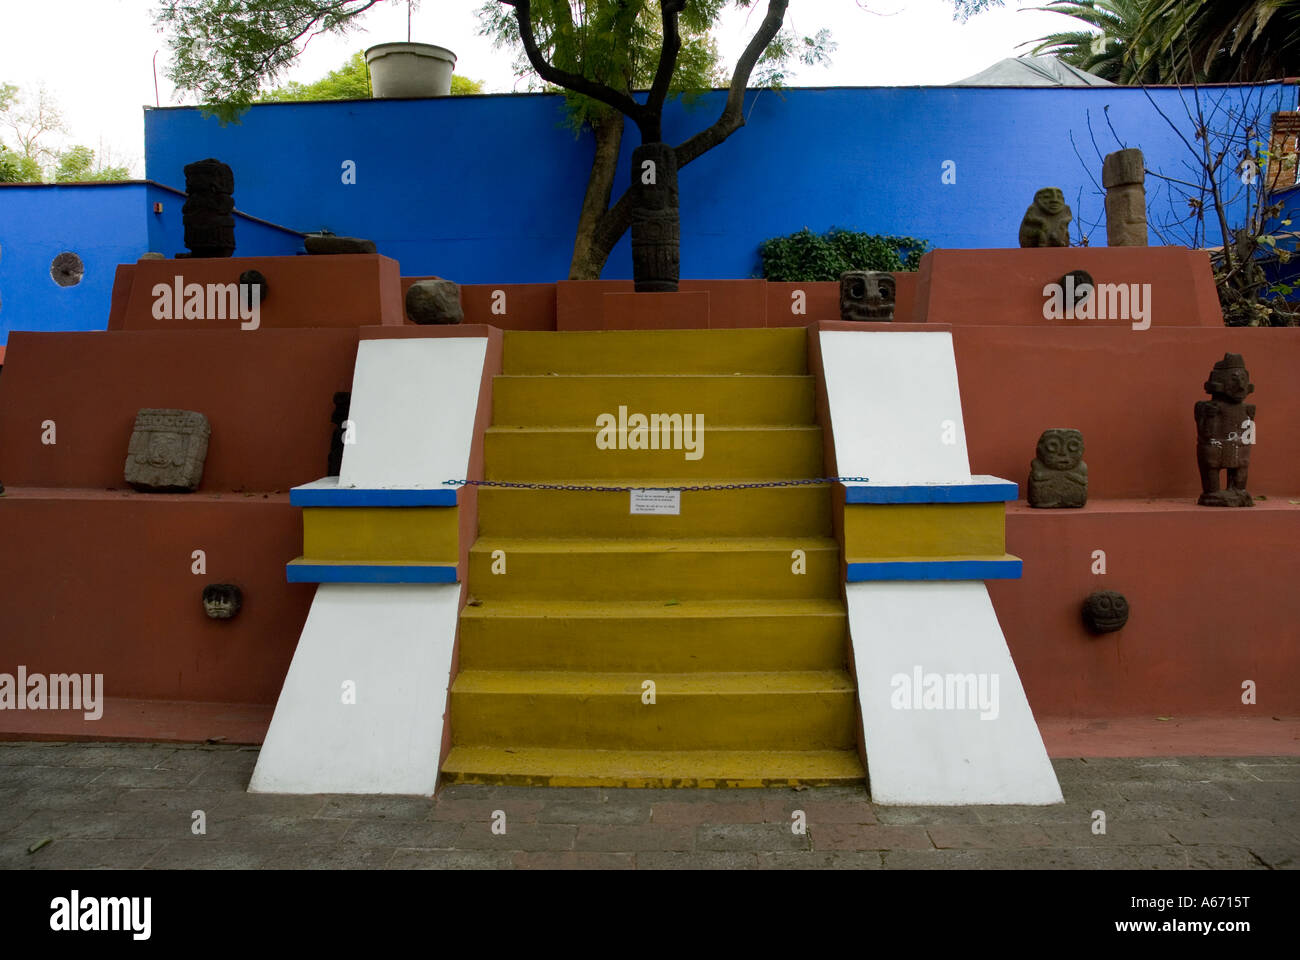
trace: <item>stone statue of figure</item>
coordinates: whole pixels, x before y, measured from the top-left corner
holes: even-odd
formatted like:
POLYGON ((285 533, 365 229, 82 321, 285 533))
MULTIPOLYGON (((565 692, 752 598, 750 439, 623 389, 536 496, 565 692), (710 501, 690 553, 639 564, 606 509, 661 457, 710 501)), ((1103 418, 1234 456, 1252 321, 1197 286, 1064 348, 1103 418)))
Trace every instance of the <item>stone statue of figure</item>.
POLYGON ((1028 208, 1020 226, 1019 237, 1019 247, 1069 247, 1069 225, 1072 219, 1072 212, 1065 203, 1062 191, 1058 188, 1051 187, 1037 190, 1033 204, 1028 208))
POLYGON ((1255 405, 1244 403, 1245 398, 1254 390, 1241 355, 1225 353, 1224 358, 1215 364, 1204 389, 1212 398, 1196 402, 1194 413, 1197 426, 1197 458, 1203 492, 1197 501, 1201 506, 1252 507, 1253 499, 1246 489, 1250 452, 1255 440, 1255 405), (1219 470, 1227 471, 1226 489, 1220 489, 1219 470))
POLYGON ((1054 428, 1043 431, 1038 441, 1035 459, 1031 463, 1027 496, 1029 506, 1039 508, 1082 508, 1087 502, 1087 465, 1083 462, 1084 438, 1078 429, 1054 428))

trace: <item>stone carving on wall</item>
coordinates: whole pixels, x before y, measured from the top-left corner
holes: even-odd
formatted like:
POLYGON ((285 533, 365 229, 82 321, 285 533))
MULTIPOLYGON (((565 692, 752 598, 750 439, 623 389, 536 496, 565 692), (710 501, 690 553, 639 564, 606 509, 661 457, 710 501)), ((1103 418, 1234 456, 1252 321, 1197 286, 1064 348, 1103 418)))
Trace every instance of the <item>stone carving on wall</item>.
POLYGON ((1106 190, 1105 203, 1108 246, 1148 246, 1148 229, 1145 202, 1145 174, 1143 153, 1137 148, 1128 148, 1106 155, 1103 161, 1103 185, 1106 190))
POLYGON ((191 492, 200 485, 210 434, 208 419, 201 413, 176 409, 158 409, 146 408, 138 411, 129 444, 125 467, 125 481, 135 489, 147 492, 191 492))
POLYGON ((1082 508, 1087 502, 1087 465, 1083 462, 1084 440, 1080 430, 1067 428, 1054 428, 1043 431, 1037 443, 1036 456, 1031 465, 1027 493, 1029 506, 1040 508, 1082 508))
POLYGON ((1082 610, 1082 618, 1087 629, 1094 634, 1103 634, 1120 630, 1124 627, 1128 619, 1130 610, 1128 600, 1119 592, 1107 590, 1093 592, 1085 599, 1082 610))
POLYGON ((368 254, 377 254, 376 244, 371 240, 353 237, 335 235, 329 232, 323 231, 318 233, 308 234, 304 237, 304 248, 309 255, 368 254))
POLYGON ((214 619, 233 619, 238 613, 242 606, 242 592, 238 586, 231 584, 209 584, 204 589, 202 595, 203 606, 207 617, 214 619))
POLYGON ((840 318, 845 321, 893 321, 896 303, 896 281, 892 273, 885 271, 847 271, 840 276, 840 318))
POLYGON ((1246 489, 1250 456, 1255 440, 1255 405, 1244 403, 1245 399, 1254 389, 1241 354, 1225 353, 1224 358, 1215 364, 1203 388, 1212 398, 1195 403, 1194 414, 1197 427, 1197 459, 1202 488, 1198 504, 1207 506, 1252 507, 1253 499, 1246 489), (1226 471, 1226 485, 1220 488, 1220 470, 1226 471))
POLYGON ((231 257, 235 249, 234 225, 233 172, 229 166, 213 158, 209 158, 184 166, 187 198, 181 210, 184 227, 184 242, 193 258, 231 257))
POLYGON ((634 288, 637 292, 677 292, 680 272, 680 223, 678 201, 677 161, 673 148, 666 143, 652 142, 637 147, 632 154, 631 207, 631 236, 634 288))
POLYGON ((1026 212, 1019 230, 1019 247, 1069 247, 1069 225, 1072 219, 1072 212, 1065 203, 1062 191, 1058 188, 1048 187, 1036 191, 1033 203, 1026 212))

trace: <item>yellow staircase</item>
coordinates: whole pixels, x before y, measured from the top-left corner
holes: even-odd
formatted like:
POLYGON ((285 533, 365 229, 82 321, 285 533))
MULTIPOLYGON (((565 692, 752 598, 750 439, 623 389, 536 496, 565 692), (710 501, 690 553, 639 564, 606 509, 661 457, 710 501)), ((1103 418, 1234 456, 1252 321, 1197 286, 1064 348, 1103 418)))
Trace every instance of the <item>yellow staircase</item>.
MULTIPOLYGON (((441 769, 450 782, 608 786, 750 786, 855 782, 865 776, 855 746, 855 692, 847 666, 847 614, 841 598, 839 549, 832 536, 830 488, 812 486, 683 492, 680 515, 631 515, 629 493, 484 487, 479 490, 479 538, 471 549, 467 584, 473 599, 461 616, 459 670, 449 701, 453 745, 441 769)), ((503 373, 493 381, 493 424, 485 438, 485 479, 591 486, 656 487, 817 477, 822 473, 822 430, 815 424, 813 379, 807 375, 805 330, 753 330, 505 333, 503 373), (705 427, 698 459, 681 449, 600 449, 597 417, 634 414, 702 414, 705 427)))

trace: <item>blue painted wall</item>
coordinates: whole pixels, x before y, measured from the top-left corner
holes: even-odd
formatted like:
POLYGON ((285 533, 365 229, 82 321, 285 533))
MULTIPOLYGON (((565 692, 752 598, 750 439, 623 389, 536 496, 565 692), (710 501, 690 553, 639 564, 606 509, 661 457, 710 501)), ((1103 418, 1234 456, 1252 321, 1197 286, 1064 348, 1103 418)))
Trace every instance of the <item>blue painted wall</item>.
MULTIPOLYGON (((106 328, 115 268, 119 263, 133 263, 148 250, 172 255, 184 251, 182 215, 184 195, 156 184, 134 181, 96 184, 24 184, 0 186, 0 344, 5 344, 10 330, 101 330, 106 328), (65 251, 75 253, 85 266, 82 280, 74 286, 60 287, 49 273, 53 259, 65 251), (162 213, 152 212, 155 201, 163 204, 162 213)), ((246 255, 291 255, 301 248, 301 235, 237 214, 235 227, 237 252, 246 255)))
MULTIPOLYGON (((1080 225, 1091 221, 1091 243, 1105 243, 1098 146, 1102 154, 1119 148, 1107 125, 1129 146, 1142 147, 1150 170, 1183 178, 1188 150, 1156 105, 1192 140, 1185 95, 1175 89, 1144 90, 1131 88, 988 88, 906 87, 751 91, 746 98, 747 126, 681 172, 682 276, 701 279, 756 276, 758 242, 808 226, 818 232, 833 226, 915 236, 946 247, 1015 247, 1019 222, 1037 187, 1062 187, 1080 225), (941 183, 943 161, 955 161, 956 184, 941 183)), ((566 276, 593 144, 565 126, 562 98, 546 94, 418 100, 272 104, 253 107, 239 123, 225 126, 192 108, 145 109, 147 176, 182 186, 184 164, 212 155, 233 166, 239 207, 303 231, 322 229, 371 238, 410 275, 437 274, 468 283, 549 281, 566 276), (356 163, 356 185, 342 183, 343 162, 356 163)), ((724 99, 715 92, 692 106, 671 103, 665 118, 665 138, 677 144, 716 119, 724 99)), ((1242 88, 1206 88, 1202 97, 1224 96, 1269 112, 1296 107, 1296 85, 1273 84, 1242 88)), ((613 279, 630 277, 629 240, 624 237, 603 274, 613 279)), ((640 138, 629 128, 616 195, 626 186, 631 150, 640 138)), ((1161 210, 1157 182, 1148 181, 1153 217, 1161 210)))

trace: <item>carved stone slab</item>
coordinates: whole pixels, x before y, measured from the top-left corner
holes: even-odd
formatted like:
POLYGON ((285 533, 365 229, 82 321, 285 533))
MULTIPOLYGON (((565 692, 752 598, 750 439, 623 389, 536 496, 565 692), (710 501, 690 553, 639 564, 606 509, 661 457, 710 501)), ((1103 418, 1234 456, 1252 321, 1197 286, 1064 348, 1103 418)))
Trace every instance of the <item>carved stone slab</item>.
POLYGON ((148 492, 194 491, 200 484, 210 436, 210 424, 203 414, 186 410, 145 408, 138 411, 129 445, 125 466, 125 481, 136 489, 148 492))

